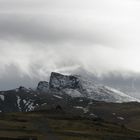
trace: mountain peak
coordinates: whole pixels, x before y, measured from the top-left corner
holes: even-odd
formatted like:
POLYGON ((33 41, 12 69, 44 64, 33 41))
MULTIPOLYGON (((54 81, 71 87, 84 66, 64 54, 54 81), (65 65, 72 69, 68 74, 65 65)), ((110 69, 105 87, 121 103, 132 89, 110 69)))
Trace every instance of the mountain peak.
POLYGON ((86 78, 81 76, 67 75, 59 74, 61 73, 52 72, 50 78, 49 87, 51 91, 53 89, 58 90, 63 93, 67 94, 71 96, 75 94, 80 93, 79 95, 84 97, 93 99, 98 101, 113 102, 125 102, 140 101, 136 99, 121 92, 113 89, 113 88, 106 87, 106 86, 98 84, 93 80, 89 79, 88 77, 86 78))
MULTIPOLYGON (((39 93, 51 93, 51 94, 55 93, 63 95, 67 95, 73 97, 83 97, 99 101, 112 102, 133 102, 137 101, 140 102, 139 100, 119 91, 109 87, 99 84, 98 84, 93 80, 95 79, 90 79, 88 76, 87 78, 82 76, 76 75, 64 75, 59 73, 53 72, 52 72, 50 77, 50 81, 49 82, 45 81, 41 81, 38 83, 37 90, 35 90, 39 93)), ((21 89, 23 88, 22 86, 21 89)))
POLYGON ((21 91, 28 91, 30 89, 25 88, 27 87, 19 86, 18 90, 21 91))
POLYGON ((127 102, 140 102, 140 100, 137 99, 129 96, 119 91, 109 87, 95 83, 94 79, 86 78, 82 76, 74 75, 65 75, 58 73, 52 72, 50 77, 50 81, 49 82, 45 81, 41 81, 39 82, 36 90, 34 90, 28 89, 22 86, 18 88, 13 90, 3 91, 0 92, 0 111, 3 112, 14 110, 15 111, 31 111, 35 109, 36 107, 40 107, 47 103, 47 102, 50 103, 55 104, 57 100, 64 102, 70 101, 70 105, 72 103, 71 100, 77 100, 81 99, 82 100, 94 101, 113 102, 115 103, 120 102, 118 103, 127 102), (43 93, 44 94, 39 94, 39 93, 43 93))
POLYGON ((77 76, 69 75, 65 75, 58 73, 52 72, 50 78, 50 80, 49 85, 51 89, 65 89, 66 88, 75 89, 79 88, 79 84, 80 84, 79 78, 75 77, 77 76))

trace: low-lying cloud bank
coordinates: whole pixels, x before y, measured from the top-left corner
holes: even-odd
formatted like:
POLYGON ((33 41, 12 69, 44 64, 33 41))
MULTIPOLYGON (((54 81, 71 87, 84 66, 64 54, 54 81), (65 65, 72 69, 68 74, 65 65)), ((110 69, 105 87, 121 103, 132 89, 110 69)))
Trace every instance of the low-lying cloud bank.
POLYGON ((133 76, 140 73, 140 54, 139 56, 140 48, 140 42, 139 38, 140 34, 140 19, 139 15, 140 9, 140 2, 136 0, 107 0, 105 3, 104 0, 79 0, 75 1, 63 0, 58 1, 54 0, 50 1, 46 0, 37 1, 37 0, 22 1, 12 0, 1 0, 0 3, 0 73, 0 88, 12 88, 19 84, 29 85, 32 86, 39 80, 43 80, 48 79, 51 71, 55 71, 59 72, 68 73, 77 69, 82 68, 98 76, 108 75, 111 73, 120 73, 124 76, 133 76))

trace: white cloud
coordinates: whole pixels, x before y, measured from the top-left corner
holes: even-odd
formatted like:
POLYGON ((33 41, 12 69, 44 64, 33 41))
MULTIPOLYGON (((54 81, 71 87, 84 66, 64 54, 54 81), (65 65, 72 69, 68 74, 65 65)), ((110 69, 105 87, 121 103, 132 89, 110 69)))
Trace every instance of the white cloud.
POLYGON ((140 19, 139 15, 140 11, 140 2, 136 0, 97 0, 59 0, 61 1, 55 0, 27 0, 0 0, 0 74, 6 73, 7 66, 13 65, 17 67, 19 72, 18 75, 22 76, 27 75, 31 78, 36 78, 41 79, 48 76, 51 71, 68 71, 68 69, 72 70, 77 68, 82 67, 89 71, 100 75, 112 72, 129 73, 140 73, 140 58, 139 54, 140 50, 140 38, 139 40, 140 32, 140 19))

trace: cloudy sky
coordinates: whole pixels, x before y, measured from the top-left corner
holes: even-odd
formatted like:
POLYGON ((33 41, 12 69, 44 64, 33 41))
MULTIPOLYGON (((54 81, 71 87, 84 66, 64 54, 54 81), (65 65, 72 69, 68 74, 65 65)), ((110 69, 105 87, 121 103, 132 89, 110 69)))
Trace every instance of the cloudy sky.
POLYGON ((81 68, 99 76, 108 75, 111 73, 118 73, 124 76, 140 75, 140 0, 0 0, 0 89, 13 88, 21 84, 33 86, 36 81, 47 79, 51 71, 64 72, 73 71, 81 68))

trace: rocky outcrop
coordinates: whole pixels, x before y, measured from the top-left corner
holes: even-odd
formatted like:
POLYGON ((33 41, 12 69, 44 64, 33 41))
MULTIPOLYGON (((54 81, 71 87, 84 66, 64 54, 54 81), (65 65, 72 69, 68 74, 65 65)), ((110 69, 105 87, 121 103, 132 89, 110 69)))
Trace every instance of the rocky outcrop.
POLYGON ((54 91, 62 95, 64 94, 73 97, 83 97, 88 98, 99 101, 112 102, 123 102, 138 101, 140 100, 138 100, 125 94, 121 92, 105 86, 103 85, 98 84, 95 82, 87 78, 87 79, 80 76, 70 75, 64 75, 59 73, 53 72, 51 74, 49 83, 44 81, 40 82, 38 85, 37 90, 40 92, 48 93, 53 94, 54 92, 54 91))
POLYGON ((40 81, 38 84, 37 89, 38 92, 48 92, 49 90, 49 82, 44 81, 40 81))
POLYGON ((74 76, 70 76, 72 75, 68 76, 57 73, 52 72, 50 78, 50 82, 49 83, 50 89, 58 89, 59 90, 68 88, 69 89, 78 89, 80 86, 80 82, 78 78, 74 76))
POLYGON ((40 95, 35 92, 36 91, 26 89, 26 88, 21 87, 14 90, 2 91, 0 93, 0 112, 25 112, 32 111, 41 104, 45 102, 46 101, 41 101, 40 95))

